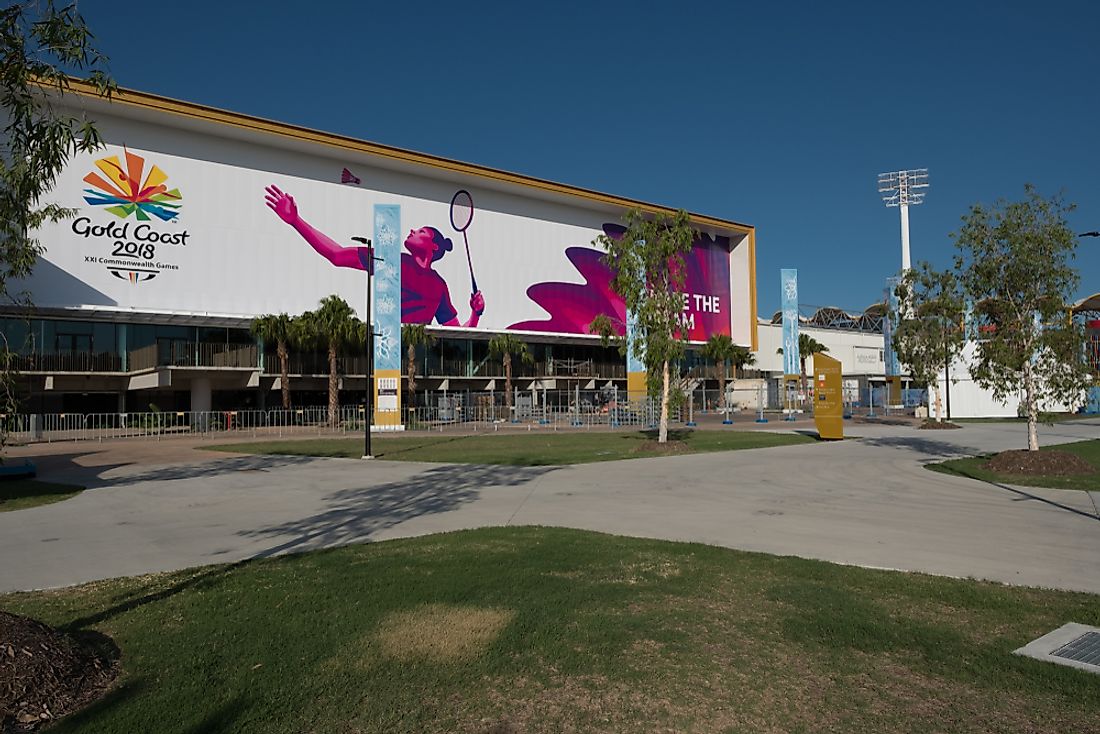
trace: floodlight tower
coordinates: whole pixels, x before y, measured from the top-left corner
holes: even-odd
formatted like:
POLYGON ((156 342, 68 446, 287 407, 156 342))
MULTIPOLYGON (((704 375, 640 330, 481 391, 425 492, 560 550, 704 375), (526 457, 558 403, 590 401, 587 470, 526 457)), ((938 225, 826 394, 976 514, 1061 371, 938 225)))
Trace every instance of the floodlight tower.
POLYGON ((878 174, 878 190, 887 207, 900 207, 902 250, 902 273, 911 269, 909 235, 909 225, 908 206, 922 204, 928 185, 928 168, 882 173, 878 174))

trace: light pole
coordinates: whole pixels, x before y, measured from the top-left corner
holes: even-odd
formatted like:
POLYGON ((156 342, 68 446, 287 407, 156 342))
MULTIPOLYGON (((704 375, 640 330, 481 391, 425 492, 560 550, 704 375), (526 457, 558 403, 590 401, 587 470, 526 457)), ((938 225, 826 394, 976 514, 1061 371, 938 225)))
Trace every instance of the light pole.
POLYGON ((918 205, 922 203, 928 186, 928 168, 882 173, 878 174, 878 190, 886 207, 899 207, 901 223, 902 273, 911 269, 909 235, 909 214, 908 209, 910 205, 918 205))
POLYGON ((367 276, 366 289, 366 305, 365 309, 367 366, 366 373, 366 389, 364 419, 365 428, 364 435, 364 453, 361 458, 365 460, 373 459, 371 444, 371 427, 373 408, 373 340, 374 336, 372 318, 372 298, 371 287, 375 261, 379 261, 383 259, 375 257, 370 239, 362 237, 352 237, 351 239, 364 245, 365 254, 360 253, 361 260, 366 267, 367 276))

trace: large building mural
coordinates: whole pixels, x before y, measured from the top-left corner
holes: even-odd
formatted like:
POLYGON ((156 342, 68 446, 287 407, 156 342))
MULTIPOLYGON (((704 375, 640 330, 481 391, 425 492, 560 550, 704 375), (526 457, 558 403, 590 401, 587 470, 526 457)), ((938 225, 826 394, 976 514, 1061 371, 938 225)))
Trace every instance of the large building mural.
MULTIPOLYGON (((428 180, 399 182, 390 171, 357 168, 349 184, 336 160, 323 161, 331 180, 319 180, 315 171, 296 171, 296 157, 261 149, 250 151, 251 166, 218 158, 190 140, 186 146, 170 145, 176 133, 168 130, 160 151, 135 145, 103 126, 112 144, 94 154, 75 157, 60 177, 53 199, 78 211, 74 218, 44 227, 42 263, 28 284, 37 306, 251 317, 265 313, 298 313, 314 307, 322 297, 336 292, 362 313, 365 306, 366 239, 373 235, 375 206, 396 206, 400 220, 386 236, 397 237, 399 260, 377 262, 378 273, 397 275, 399 294, 375 294, 375 313, 398 309, 401 322, 477 331, 586 336, 593 317, 605 312, 625 331, 626 309, 610 287, 612 275, 592 241, 602 233, 617 237, 623 231, 610 213, 525 200, 501 191, 428 180), (195 155, 181 156, 176 147, 191 148, 195 155)), ((751 303, 745 286, 750 267, 746 236, 701 232, 687 261, 684 321, 689 340, 702 341, 714 334, 727 334, 745 345, 750 341, 751 303)))

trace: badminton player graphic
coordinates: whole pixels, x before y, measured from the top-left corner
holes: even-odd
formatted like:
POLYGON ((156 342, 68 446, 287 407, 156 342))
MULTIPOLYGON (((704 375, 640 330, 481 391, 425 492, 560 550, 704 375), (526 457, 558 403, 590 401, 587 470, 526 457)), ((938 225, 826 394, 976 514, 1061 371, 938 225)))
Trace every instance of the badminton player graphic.
MULTIPOLYGON (((459 322, 457 309, 452 304, 447 283, 433 268, 433 264, 453 248, 453 242, 434 227, 426 226, 410 231, 404 242, 405 252, 401 256, 402 323, 438 324, 450 326, 476 327, 485 307, 484 297, 477 288, 469 255, 468 241, 466 246, 472 284, 470 301, 471 315, 465 322, 459 322)), ((370 256, 366 247, 343 247, 302 219, 292 196, 271 185, 266 188, 266 204, 280 219, 298 232, 309 245, 334 266, 367 270, 370 256)), ((467 192, 460 191, 452 202, 451 224, 464 235, 473 217, 472 200, 467 192)))

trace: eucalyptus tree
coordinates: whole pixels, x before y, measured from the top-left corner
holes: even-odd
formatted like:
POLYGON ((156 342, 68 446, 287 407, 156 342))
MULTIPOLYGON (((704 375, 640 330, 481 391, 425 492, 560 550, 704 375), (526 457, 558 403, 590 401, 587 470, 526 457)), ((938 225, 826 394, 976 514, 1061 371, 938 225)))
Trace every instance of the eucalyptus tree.
POLYGON ((962 226, 953 236, 958 251, 955 266, 964 294, 974 302, 974 315, 983 325, 969 372, 976 383, 1000 400, 1019 395, 1027 422, 1029 450, 1038 451, 1037 423, 1043 403, 1072 404, 1082 399, 1091 378, 1083 357, 1083 331, 1070 320, 1067 309, 1081 278, 1073 265, 1078 241, 1066 218, 1074 208, 1059 195, 1046 199, 1028 184, 1022 201, 998 200, 992 207, 976 203, 962 219, 962 226))
MULTIPOLYGON (((685 302, 685 255, 690 252, 696 235, 687 213, 681 209, 672 215, 651 216, 633 208, 624 216, 625 232, 617 236, 602 234, 592 243, 606 250, 604 261, 614 273, 611 289, 622 298, 633 323, 629 349, 646 367, 650 388, 660 396, 660 415, 658 427, 658 442, 667 442, 670 398, 670 367, 680 362, 685 354, 685 330, 681 321, 685 302)), ((589 327, 590 332, 600 334, 606 343, 619 333, 608 314, 600 314, 589 327)))

